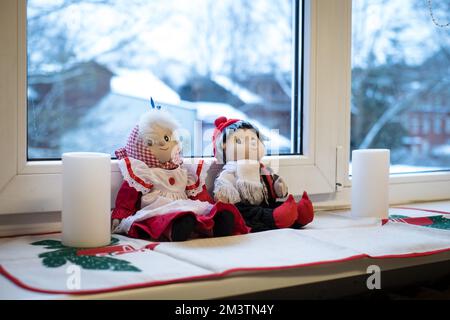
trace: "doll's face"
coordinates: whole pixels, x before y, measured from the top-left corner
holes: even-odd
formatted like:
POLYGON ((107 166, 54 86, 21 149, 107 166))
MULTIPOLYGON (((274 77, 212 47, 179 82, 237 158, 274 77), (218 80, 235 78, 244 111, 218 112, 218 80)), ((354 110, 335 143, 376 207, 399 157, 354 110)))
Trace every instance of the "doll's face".
POLYGON ((224 148, 225 153, 227 161, 250 160, 255 160, 259 161, 263 157, 265 153, 265 149, 264 145, 258 137, 255 131, 251 129, 239 129, 235 131, 228 134, 224 148))
POLYGON ((154 125, 151 131, 147 133, 144 139, 145 144, 149 148, 151 152, 161 163, 165 163, 169 161, 174 158, 175 154, 179 151, 179 144, 172 130, 158 126, 159 125, 154 125))

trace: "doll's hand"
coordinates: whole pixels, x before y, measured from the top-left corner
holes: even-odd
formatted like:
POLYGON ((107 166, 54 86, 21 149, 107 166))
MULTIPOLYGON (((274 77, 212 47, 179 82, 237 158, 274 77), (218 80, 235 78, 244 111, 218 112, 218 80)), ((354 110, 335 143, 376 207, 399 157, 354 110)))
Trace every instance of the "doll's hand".
POLYGON ((226 188, 219 188, 215 190, 214 195, 214 199, 216 202, 229 203, 234 204, 238 202, 240 202, 240 197, 239 193, 233 186, 226 188))
POLYGON ((282 198, 286 197, 288 192, 288 189, 286 184, 284 180, 280 177, 278 177, 274 183, 274 189, 277 196, 277 197, 282 198))
POLYGON ((121 221, 122 220, 117 219, 113 219, 111 223, 111 233, 114 233, 116 229, 119 225, 121 221))

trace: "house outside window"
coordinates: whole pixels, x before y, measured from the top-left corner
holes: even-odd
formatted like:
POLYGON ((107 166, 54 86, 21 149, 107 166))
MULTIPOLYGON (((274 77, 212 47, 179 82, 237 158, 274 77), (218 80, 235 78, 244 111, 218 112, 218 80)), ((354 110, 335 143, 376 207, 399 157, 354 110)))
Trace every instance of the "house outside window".
MULTIPOLYGON (((416 116, 411 116, 410 119, 410 126, 411 134, 416 135, 420 133, 420 122, 418 117, 416 116)), ((408 119, 407 117, 406 120, 408 119)))
POLYGON ((424 135, 428 135, 430 133, 431 129, 431 120, 429 116, 428 115, 424 115, 422 118, 422 134, 424 135))
POLYGON ((438 115, 437 114, 434 118, 433 129, 435 135, 440 135, 442 131, 442 120, 440 116, 438 115))

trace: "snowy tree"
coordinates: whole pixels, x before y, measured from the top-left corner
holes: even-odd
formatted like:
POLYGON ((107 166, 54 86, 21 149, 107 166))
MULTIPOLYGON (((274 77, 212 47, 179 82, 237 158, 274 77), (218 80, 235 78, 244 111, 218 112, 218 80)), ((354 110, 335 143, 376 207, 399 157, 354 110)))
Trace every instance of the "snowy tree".
MULTIPOLYGON (((429 0, 402 1, 363 0, 354 2, 353 48, 352 125, 352 148, 387 147, 392 149, 393 162, 405 161, 412 163, 416 161, 406 151, 402 151, 403 139, 408 136, 408 128, 401 123, 401 115, 413 107, 424 108, 425 104, 441 106, 436 99, 447 99, 449 83, 448 77, 450 64, 448 28, 440 28, 433 24, 428 7, 429 0)), ((448 15, 450 2, 432 1, 435 15, 441 17, 448 15)))

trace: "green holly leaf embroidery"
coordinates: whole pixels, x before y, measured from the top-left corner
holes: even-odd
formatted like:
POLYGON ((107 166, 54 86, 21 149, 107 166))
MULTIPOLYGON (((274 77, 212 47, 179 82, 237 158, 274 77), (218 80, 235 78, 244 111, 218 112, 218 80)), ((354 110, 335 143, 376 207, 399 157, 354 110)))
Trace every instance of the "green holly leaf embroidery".
POLYGON ((433 222, 433 224, 428 226, 429 227, 440 229, 450 230, 450 219, 445 217, 441 215, 442 216, 435 216, 429 217, 433 222))
MULTIPOLYGON (((54 240, 43 240, 41 241, 34 242, 30 245, 40 246, 44 246, 45 249, 54 249, 54 251, 47 252, 39 254, 38 257, 43 259, 42 260, 43 265, 49 268, 56 268, 65 265, 68 261, 84 269, 91 270, 103 270, 120 271, 141 272, 141 270, 132 265, 128 261, 115 258, 108 256, 77 255, 78 249, 64 246, 60 241, 54 240)), ((111 245, 115 245, 120 241, 116 238, 111 238, 111 245)))
POLYGON ((66 265, 66 259, 62 258, 60 258, 49 256, 51 257, 45 257, 42 262, 43 262, 44 265, 50 268, 55 268, 63 266, 65 263, 66 265))
POLYGON ((64 247, 60 241, 54 240, 41 240, 43 241, 39 241, 32 243, 32 245, 41 246, 45 246, 46 249, 65 248, 64 247))
POLYGON ((392 219, 399 219, 408 218, 408 216, 400 215, 390 215, 389 218, 392 219))
POLYGON ((110 257, 86 256, 69 256, 68 260, 74 264, 81 266, 83 269, 96 270, 126 271, 139 272, 140 270, 132 265, 127 261, 114 258, 110 257))
MULTIPOLYGON (((439 215, 435 216, 428 216, 426 217, 432 221, 432 223, 430 224, 424 225, 423 227, 439 229, 450 230, 450 219, 442 215, 439 215)), ((392 215, 388 218, 393 219, 406 219, 410 218, 410 217, 402 215, 392 215)))

